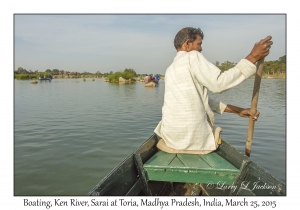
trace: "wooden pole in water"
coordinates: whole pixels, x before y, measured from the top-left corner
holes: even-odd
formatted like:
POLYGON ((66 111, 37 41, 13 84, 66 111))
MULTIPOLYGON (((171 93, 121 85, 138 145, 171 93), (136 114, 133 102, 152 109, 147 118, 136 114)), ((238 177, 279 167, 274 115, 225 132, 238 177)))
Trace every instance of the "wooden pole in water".
MULTIPOLYGON (((253 90, 252 101, 250 110, 252 113, 256 113, 257 109, 258 98, 259 94, 260 85, 262 73, 264 61, 264 59, 262 59, 257 62, 257 71, 255 77, 254 86, 253 90)), ((248 133, 247 137, 246 142, 245 154, 249 157, 250 157, 252 142, 253 135, 254 129, 254 124, 255 122, 250 116, 249 120, 248 129, 248 133)))

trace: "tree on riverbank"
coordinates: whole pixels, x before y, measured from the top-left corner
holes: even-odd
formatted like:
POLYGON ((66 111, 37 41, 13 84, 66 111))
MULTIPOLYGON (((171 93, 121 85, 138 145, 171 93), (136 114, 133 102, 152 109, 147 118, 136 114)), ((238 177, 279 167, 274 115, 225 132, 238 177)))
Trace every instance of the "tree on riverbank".
MULTIPOLYGON (((286 72, 286 55, 283 56, 278 58, 280 59, 273 61, 265 61, 264 63, 263 74, 273 75, 274 74, 285 74, 286 72)), ((221 64, 217 61, 216 60, 215 64, 217 67, 224 71, 228 70, 228 69, 232 68, 237 64, 232 62, 226 61, 221 64)))
POLYGON ((263 72, 270 75, 275 74, 285 74, 286 72, 286 55, 283 56, 278 59, 279 60, 273 61, 266 61, 264 64, 263 72))
POLYGON ((118 82, 120 77, 121 77, 126 80, 130 80, 129 79, 132 81, 136 81, 134 79, 137 75, 135 71, 132 69, 127 69, 127 68, 122 72, 116 72, 113 74, 107 75, 107 77, 109 81, 109 82, 114 83, 114 82, 118 82))
POLYGON ((237 64, 229 61, 227 61, 223 62, 220 66, 218 61, 217 60, 215 65, 221 70, 224 71, 234 67, 234 66, 237 64))

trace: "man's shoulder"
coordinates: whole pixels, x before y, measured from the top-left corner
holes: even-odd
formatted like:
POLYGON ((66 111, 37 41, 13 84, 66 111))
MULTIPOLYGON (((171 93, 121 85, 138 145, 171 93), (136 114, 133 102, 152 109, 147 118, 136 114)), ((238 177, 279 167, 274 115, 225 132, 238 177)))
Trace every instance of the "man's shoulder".
POLYGON ((205 61, 206 60, 204 56, 200 52, 193 50, 194 51, 187 52, 187 56, 190 63, 192 65, 199 62, 201 63, 205 61))
POLYGON ((194 56, 203 57, 203 54, 198 51, 194 50, 189 52, 190 56, 194 56))
POLYGON ((189 57, 203 57, 202 53, 201 53, 198 51, 197 51, 194 50, 189 52, 185 51, 181 51, 177 52, 176 58, 174 59, 178 58, 189 57))

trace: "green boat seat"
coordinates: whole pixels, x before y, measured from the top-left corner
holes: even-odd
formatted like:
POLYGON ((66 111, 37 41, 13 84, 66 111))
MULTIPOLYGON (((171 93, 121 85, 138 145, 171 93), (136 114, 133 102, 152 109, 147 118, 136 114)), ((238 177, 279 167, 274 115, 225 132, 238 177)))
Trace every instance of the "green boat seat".
POLYGON ((214 152, 207 154, 202 155, 196 154, 175 154, 167 153, 162 151, 158 151, 155 155, 151 157, 148 161, 144 163, 143 167, 145 171, 146 177, 149 180, 161 181, 176 182, 199 183, 223 184, 230 185, 233 183, 236 177, 241 171, 226 160, 214 152))

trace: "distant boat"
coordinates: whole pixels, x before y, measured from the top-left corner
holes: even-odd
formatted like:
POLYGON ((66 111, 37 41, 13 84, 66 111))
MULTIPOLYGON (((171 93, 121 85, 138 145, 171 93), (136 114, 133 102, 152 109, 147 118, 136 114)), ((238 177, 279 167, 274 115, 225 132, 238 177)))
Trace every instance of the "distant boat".
POLYGON ((49 77, 45 78, 39 77, 39 80, 51 80, 51 78, 49 77))
POLYGON ((35 80, 33 80, 29 83, 33 84, 37 84, 38 82, 35 80))
POLYGON ((146 87, 156 87, 156 84, 158 84, 153 81, 150 82, 144 85, 146 87))

